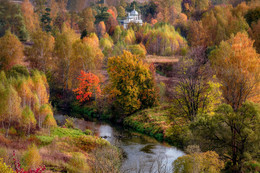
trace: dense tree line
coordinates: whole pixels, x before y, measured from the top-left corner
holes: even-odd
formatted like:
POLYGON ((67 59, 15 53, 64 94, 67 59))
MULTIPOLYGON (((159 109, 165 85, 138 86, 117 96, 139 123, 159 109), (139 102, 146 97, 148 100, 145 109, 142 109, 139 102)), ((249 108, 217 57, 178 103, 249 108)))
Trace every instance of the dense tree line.
POLYGON ((108 114, 115 119, 120 119, 142 110, 159 105, 159 98, 168 97, 160 101, 172 105, 169 117, 171 126, 176 127, 176 124, 182 124, 185 130, 181 130, 190 139, 188 144, 200 146, 201 150, 197 149, 180 158, 174 163, 176 172, 190 172, 193 167, 197 172, 206 171, 218 172, 222 169, 231 172, 243 172, 254 169, 251 162, 259 164, 259 69, 260 17, 259 2, 254 0, 152 0, 145 2, 134 1, 130 3, 123 0, 92 1, 86 0, 37 0, 33 1, 25 0, 20 4, 4 0, 0 0, 0 122, 7 137, 11 128, 28 135, 38 129, 56 126, 56 122, 53 117, 53 107, 59 112, 72 114, 75 110, 85 112, 91 111, 101 114, 108 114), (148 64, 146 54, 169 57, 180 56, 178 64, 173 67, 175 80, 168 83, 156 83, 156 76, 160 74, 153 64, 148 64), (134 9, 141 13, 144 22, 142 26, 131 22, 126 29, 119 25, 119 20, 124 19, 127 13, 134 9), (164 91, 164 96, 159 96, 160 91, 164 91), (215 167, 210 165, 216 163, 215 167))

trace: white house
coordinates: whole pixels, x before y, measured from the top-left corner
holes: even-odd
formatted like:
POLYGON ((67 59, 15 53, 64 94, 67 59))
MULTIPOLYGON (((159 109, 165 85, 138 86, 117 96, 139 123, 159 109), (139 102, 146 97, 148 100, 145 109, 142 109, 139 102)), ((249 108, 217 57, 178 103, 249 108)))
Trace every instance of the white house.
POLYGON ((120 23, 124 26, 125 30, 130 22, 135 23, 142 25, 143 22, 141 18, 141 14, 140 16, 139 14, 135 9, 130 13, 128 13, 128 15, 125 20, 121 20, 120 23))

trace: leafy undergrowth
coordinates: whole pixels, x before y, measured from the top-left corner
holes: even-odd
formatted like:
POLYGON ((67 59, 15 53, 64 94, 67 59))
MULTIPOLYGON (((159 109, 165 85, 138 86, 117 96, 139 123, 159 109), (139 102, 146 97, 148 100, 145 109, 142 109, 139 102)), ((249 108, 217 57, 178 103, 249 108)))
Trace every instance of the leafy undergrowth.
POLYGON ((38 132, 36 136, 40 143, 40 144, 44 145, 48 145, 49 144, 53 141, 55 137, 61 138, 66 137, 77 137, 86 135, 85 133, 78 129, 66 128, 57 127, 52 129, 51 130, 48 135, 48 132, 44 131, 43 130, 38 132))
POLYGON ((116 165, 112 168, 116 173, 118 169, 119 171, 121 160, 121 156, 119 151, 107 141, 103 139, 96 136, 90 135, 90 133, 84 132, 78 129, 57 127, 50 130, 46 129, 43 129, 37 132, 29 137, 10 137, 6 138, 0 134, 1 141, 0 142, 0 156, 3 160, 6 165, 10 165, 14 170, 14 166, 12 162, 12 154, 14 150, 16 153, 16 158, 21 161, 21 167, 25 169, 29 169, 31 165, 27 164, 37 162, 34 160, 27 162, 26 156, 32 145, 36 143, 36 149, 34 152, 38 152, 41 160, 41 165, 46 165, 46 172, 91 172, 100 171, 103 169, 108 169, 101 166, 97 168, 96 164, 98 164, 101 160, 106 165, 116 165), (23 144, 23 147, 15 147, 20 145, 19 144, 23 144), (97 156, 96 153, 103 153, 97 156), (105 155, 111 156, 106 158, 105 159, 105 155))
POLYGON ((161 105, 161 106, 143 110, 136 113, 124 119, 124 125, 128 126, 134 129, 139 132, 147 134, 154 137, 158 140, 163 141, 163 140, 168 142, 174 145, 182 148, 183 147, 188 144, 188 137, 190 133, 188 128, 189 124, 183 118, 170 116, 170 112, 171 108, 169 105, 161 105))

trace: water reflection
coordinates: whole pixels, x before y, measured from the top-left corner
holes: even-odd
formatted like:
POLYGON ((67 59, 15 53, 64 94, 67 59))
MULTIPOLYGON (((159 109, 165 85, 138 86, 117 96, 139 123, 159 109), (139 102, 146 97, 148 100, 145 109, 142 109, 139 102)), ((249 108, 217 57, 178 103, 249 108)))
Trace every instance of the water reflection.
MULTIPOLYGON (((160 172, 165 173, 172 172, 172 162, 184 154, 181 150, 169 145, 161 143, 150 137, 139 133, 134 132, 128 129, 108 124, 93 122, 86 121, 78 119, 75 119, 74 122, 77 128, 82 129, 80 130, 91 129, 94 133, 94 134, 103 138, 107 140, 112 144, 117 146, 123 150, 124 154, 124 159, 122 167, 122 172, 133 173, 137 172, 152 173, 160 172)), ((55 118, 61 123, 65 122, 66 117, 60 115, 56 115, 55 118)))

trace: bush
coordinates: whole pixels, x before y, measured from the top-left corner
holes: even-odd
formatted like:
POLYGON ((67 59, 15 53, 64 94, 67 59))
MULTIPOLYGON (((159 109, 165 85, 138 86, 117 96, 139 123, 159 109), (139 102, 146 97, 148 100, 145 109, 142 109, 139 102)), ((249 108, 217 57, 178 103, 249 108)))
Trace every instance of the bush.
POLYGON ((134 45, 130 45, 128 46, 128 50, 133 54, 138 56, 139 58, 144 59, 146 55, 147 52, 145 46, 142 44, 138 44, 134 45))
POLYGON ((86 158, 83 154, 79 153, 74 153, 72 157, 69 161, 68 164, 68 168, 67 168, 70 173, 82 173, 89 172, 90 169, 87 163, 86 162, 86 158))
POLYGON ((216 152, 212 151, 208 151, 204 153, 194 153, 183 156, 174 161, 173 166, 174 164, 174 173, 178 173, 197 172, 202 172, 219 173, 224 167, 224 162, 219 159, 219 155, 216 152))
POLYGON ((26 170, 32 169, 36 169, 38 167, 42 164, 42 159, 39 152, 37 146, 33 144, 34 145, 30 146, 23 156, 22 161, 23 164, 26 170))
POLYGON ((53 136, 37 136, 37 138, 39 141, 41 145, 47 145, 51 144, 54 138, 53 136))
POLYGON ((119 173, 120 171, 121 162, 122 156, 121 154, 116 147, 112 146, 105 146, 96 149, 92 151, 91 155, 92 155, 94 159, 89 162, 89 166, 90 165, 92 169, 91 172, 108 172, 119 173), (101 163, 103 164, 100 164, 101 163))
POLYGON ((3 173, 14 173, 14 172, 10 166, 8 166, 4 163, 2 158, 0 158, 0 172, 3 173))
POLYGON ((89 136, 84 135, 84 136, 75 137, 73 140, 76 145, 76 146, 85 151, 90 151, 96 148, 104 146, 109 146, 110 144, 107 140, 94 136, 87 135, 89 136))
POLYGON ((90 129, 86 129, 85 132, 86 135, 92 135, 93 133, 90 129))
POLYGON ((75 128, 75 126, 72 118, 67 118, 66 120, 65 127, 68 128, 75 128))

